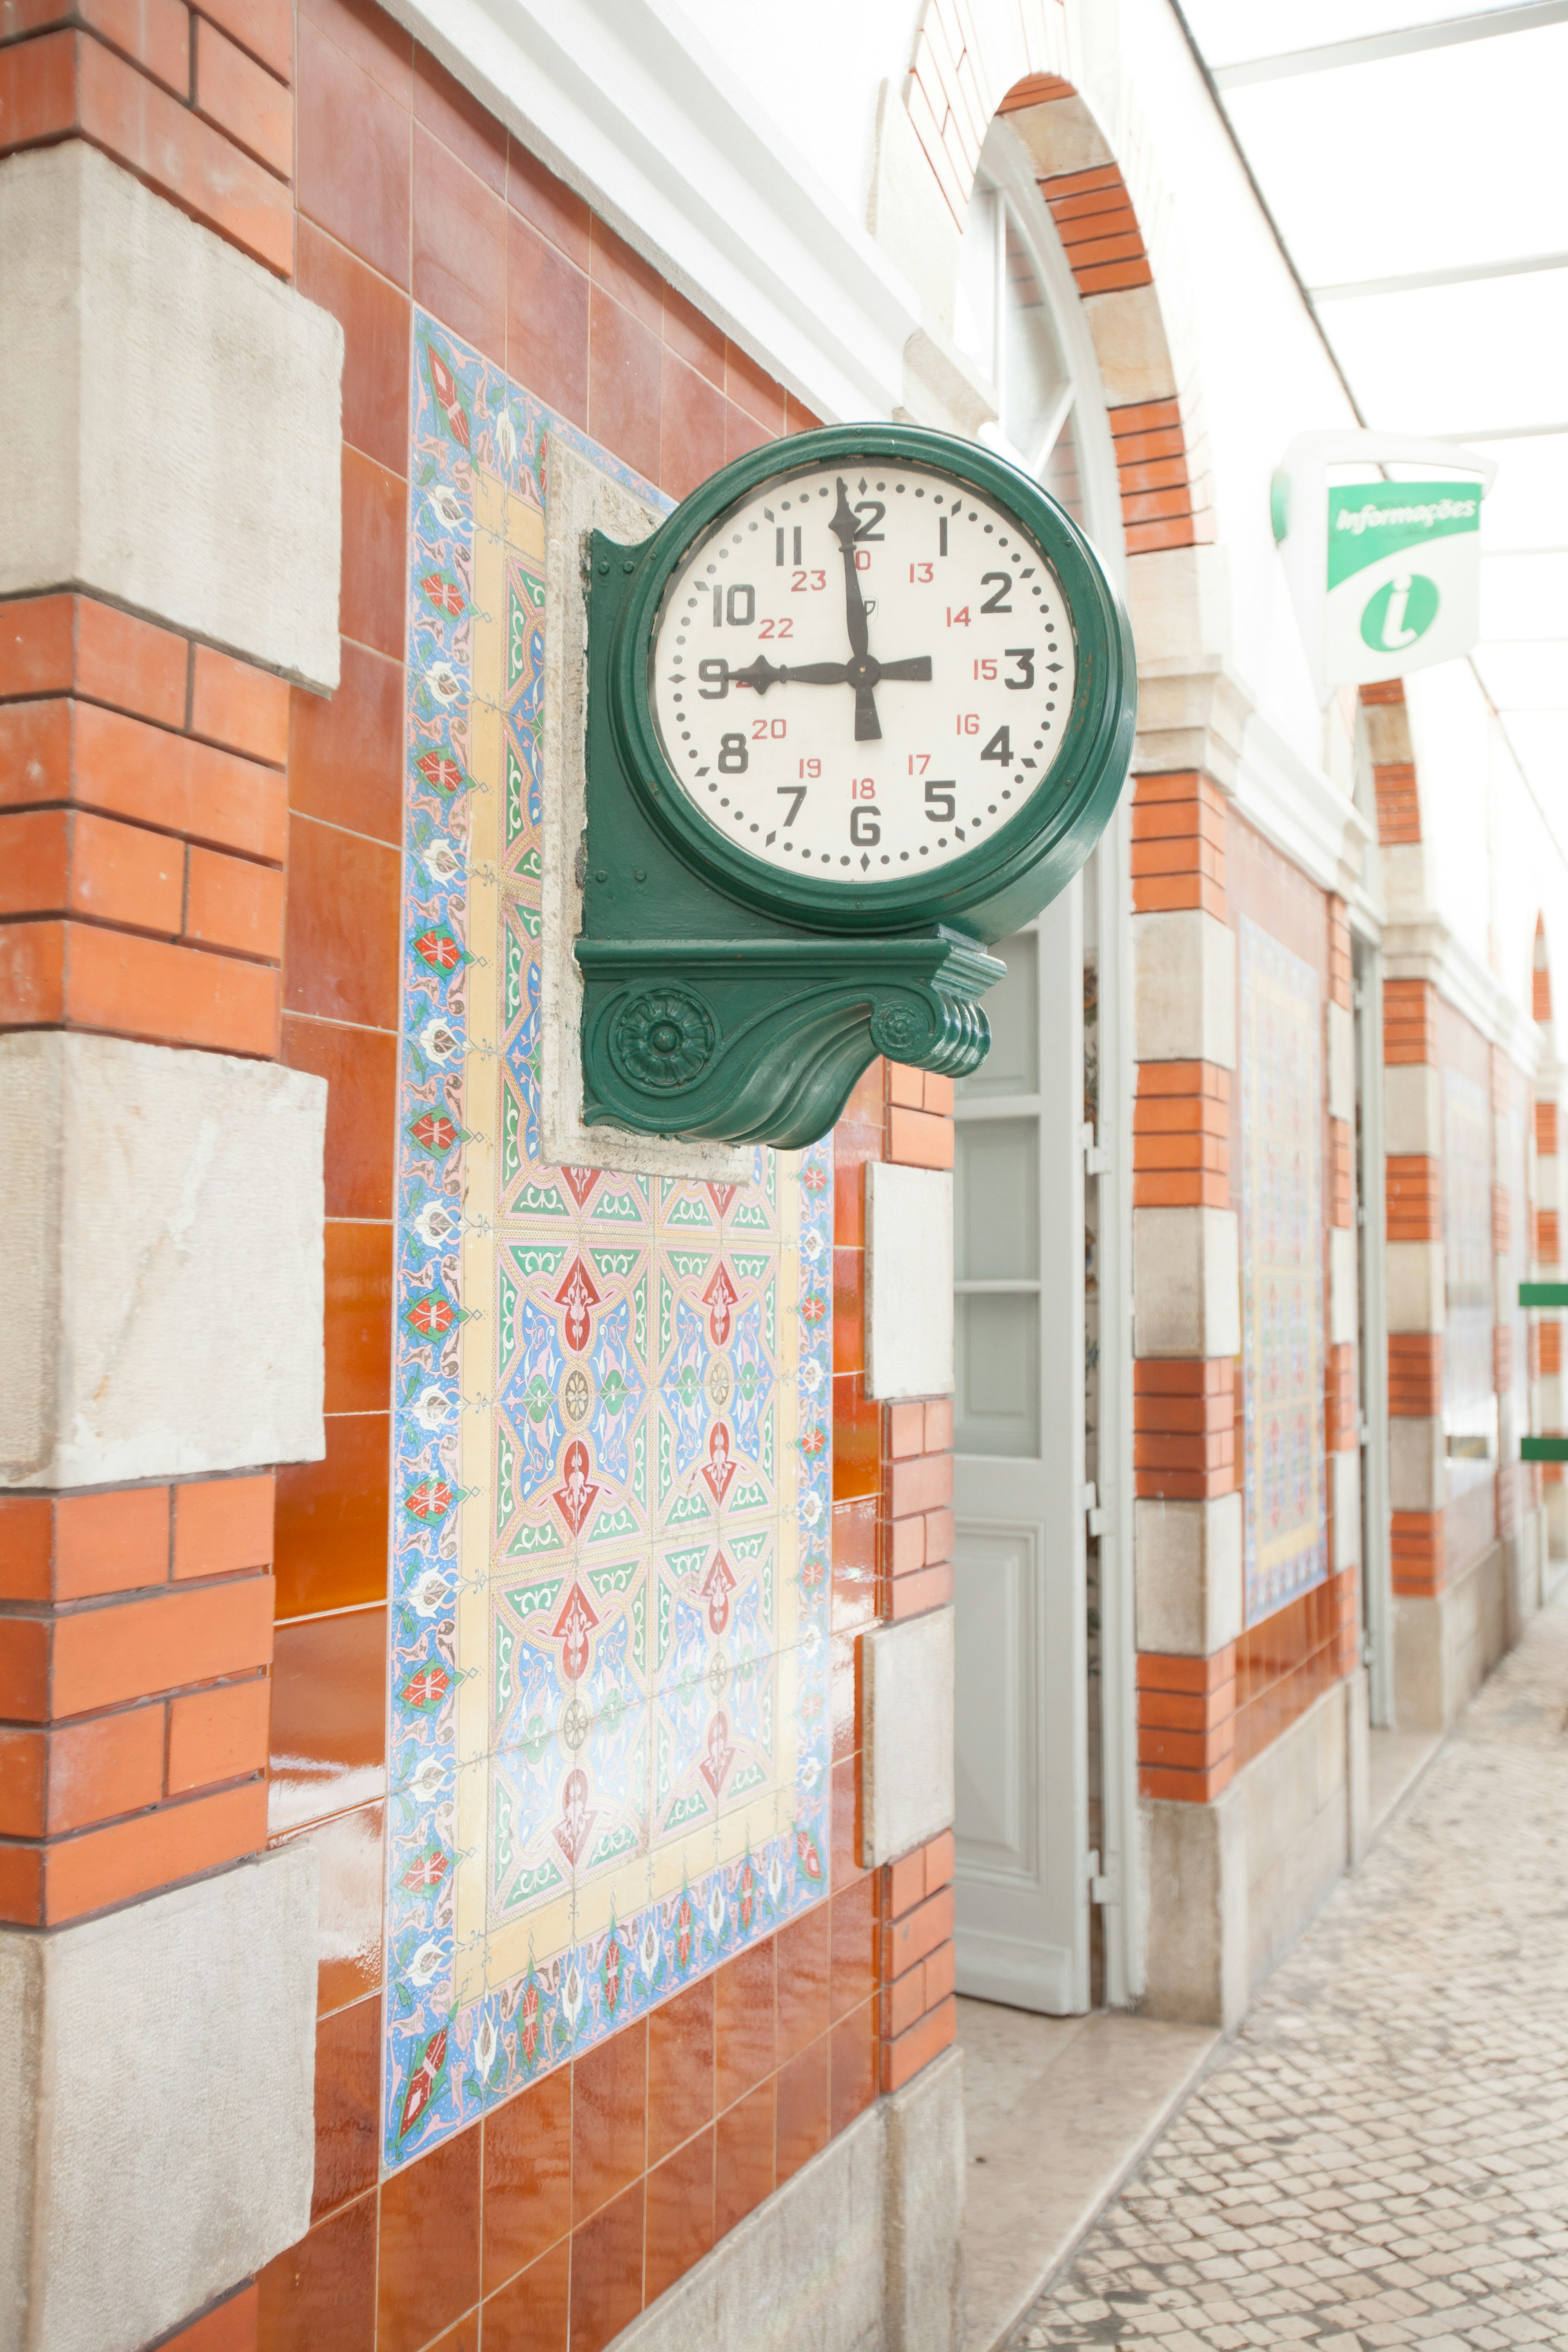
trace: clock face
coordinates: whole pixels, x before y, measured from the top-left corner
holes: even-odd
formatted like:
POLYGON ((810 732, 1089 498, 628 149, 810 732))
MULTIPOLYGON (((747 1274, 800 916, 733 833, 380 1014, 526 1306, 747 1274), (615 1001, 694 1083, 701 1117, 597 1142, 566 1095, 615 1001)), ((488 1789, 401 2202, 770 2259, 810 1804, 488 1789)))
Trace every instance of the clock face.
POLYGON ((1068 730, 1076 679, 1075 640, 1060 581, 1037 543, 999 503, 941 472, 902 462, 853 460, 773 477, 707 529, 668 583, 649 644, 648 695, 664 753, 679 785, 714 829, 775 869, 866 887, 937 869, 988 843, 1041 787, 1068 730))

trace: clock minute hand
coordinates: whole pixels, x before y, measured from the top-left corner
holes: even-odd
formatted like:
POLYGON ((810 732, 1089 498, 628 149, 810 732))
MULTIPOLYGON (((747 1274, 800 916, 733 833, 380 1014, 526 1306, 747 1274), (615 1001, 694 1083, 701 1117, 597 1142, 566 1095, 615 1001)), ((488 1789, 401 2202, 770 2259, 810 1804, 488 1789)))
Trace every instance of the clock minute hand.
POLYGON ((858 529, 844 478, 837 478, 837 501, 828 527, 838 540, 844 562, 847 625, 853 661, 851 667, 856 691, 855 740, 879 740, 882 735, 873 697, 874 666, 868 659, 868 622, 856 563, 854 541, 858 529))

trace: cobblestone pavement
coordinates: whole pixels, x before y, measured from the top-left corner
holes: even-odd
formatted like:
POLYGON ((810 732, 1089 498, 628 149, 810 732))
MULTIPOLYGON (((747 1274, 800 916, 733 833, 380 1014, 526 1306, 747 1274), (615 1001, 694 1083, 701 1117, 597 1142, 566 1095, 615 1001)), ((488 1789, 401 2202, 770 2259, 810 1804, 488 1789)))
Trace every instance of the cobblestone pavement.
POLYGON ((1159 2347, 1161 2352, 1239 2352, 1239 2347, 1302 2345, 1331 2352, 1417 2345, 1426 2352, 1568 2345, 1568 1610, 1560 1605, 1534 1621, 1357 1874, 1342 1883, 1311 1931, 1268 1982, 1241 2034, 1094 2229, 1071 2268, 1036 2305, 1012 2338, 1014 2347, 1159 2347))

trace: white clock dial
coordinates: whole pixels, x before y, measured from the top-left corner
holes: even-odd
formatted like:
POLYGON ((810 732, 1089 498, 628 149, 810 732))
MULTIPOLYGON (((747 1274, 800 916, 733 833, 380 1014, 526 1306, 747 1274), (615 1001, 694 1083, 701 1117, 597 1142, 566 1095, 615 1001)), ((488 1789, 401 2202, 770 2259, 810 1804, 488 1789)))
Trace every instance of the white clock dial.
POLYGON ((773 867, 865 887, 937 868, 986 843, 1025 805, 1047 776, 1066 733, 1076 680, 1075 643, 1060 582, 1035 540, 988 497, 922 467, 880 463, 817 467, 778 478, 727 512, 691 550, 663 596, 649 655, 649 695, 666 757, 680 786, 715 829, 773 867))

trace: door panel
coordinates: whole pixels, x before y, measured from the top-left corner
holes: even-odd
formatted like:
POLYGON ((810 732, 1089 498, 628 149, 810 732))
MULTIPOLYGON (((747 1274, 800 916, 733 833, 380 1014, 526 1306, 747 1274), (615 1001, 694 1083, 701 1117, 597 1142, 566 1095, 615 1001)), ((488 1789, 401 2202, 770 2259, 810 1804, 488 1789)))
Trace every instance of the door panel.
POLYGON ((1030 930, 1000 948, 1009 976, 993 994, 1000 1060, 962 1088, 958 1103, 956 1275, 957 1956, 960 1990, 1059 2015, 1088 2007, 1087 1759, 1084 1475, 1084 1258, 1081 900, 1075 882, 1030 930))

